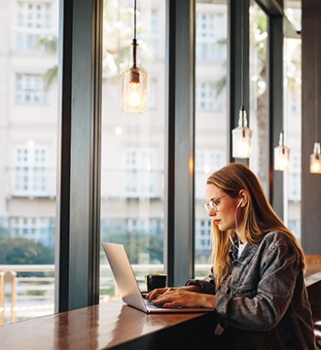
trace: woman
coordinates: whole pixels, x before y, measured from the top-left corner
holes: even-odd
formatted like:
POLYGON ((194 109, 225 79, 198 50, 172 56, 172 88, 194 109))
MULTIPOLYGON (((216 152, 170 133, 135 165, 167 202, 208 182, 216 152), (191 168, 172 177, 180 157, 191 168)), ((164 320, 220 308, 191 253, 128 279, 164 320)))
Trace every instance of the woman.
POLYGON ((192 307, 196 306, 213 307, 217 316, 218 325, 215 329, 215 334, 219 334, 221 338, 231 340, 233 345, 227 348, 260 350, 265 349, 277 350, 288 349, 315 349, 315 343, 311 312, 303 277, 305 265, 304 254, 296 238, 285 226, 271 207, 257 178, 248 167, 240 163, 231 163, 211 175, 208 179, 206 187, 206 195, 207 201, 204 207, 212 219, 213 247, 213 261, 212 274, 203 280, 189 280, 185 287, 156 289, 147 295, 147 300, 154 300, 155 305, 161 304, 166 307, 179 306, 192 307))

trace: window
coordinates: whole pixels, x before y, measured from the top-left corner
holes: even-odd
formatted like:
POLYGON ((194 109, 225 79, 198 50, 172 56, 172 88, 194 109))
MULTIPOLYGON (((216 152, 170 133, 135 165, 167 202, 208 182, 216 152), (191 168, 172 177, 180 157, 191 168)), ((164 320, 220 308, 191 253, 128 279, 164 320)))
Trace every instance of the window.
MULTIPOLYGON (((165 100, 165 17, 166 1, 162 0, 153 1, 145 0, 137 2, 137 38, 139 45, 139 53, 141 65, 148 74, 147 89, 147 112, 141 115, 129 114, 121 114, 120 73, 127 67, 132 39, 133 14, 131 0, 124 0, 120 2, 105 0, 104 5, 106 10, 104 18, 104 56, 109 58, 106 66, 102 88, 102 130, 101 195, 101 239, 124 244, 132 264, 139 264, 138 270, 134 270, 142 282, 143 276, 150 271, 163 272, 164 220, 164 200, 165 122, 166 105, 165 100)), ((101 301, 109 300, 114 292, 114 286, 110 285, 111 275, 105 255, 102 251, 100 264, 101 268, 101 301)))
POLYGON ((226 40, 226 13, 223 5, 216 5, 216 9, 214 13, 210 4, 206 4, 206 0, 203 5, 198 7, 196 22, 196 55, 198 61, 211 61, 222 62, 226 57, 226 52, 225 48, 226 40))
POLYGON ((206 112, 206 111, 211 112, 218 112, 222 111, 223 107, 223 98, 221 94, 217 94, 217 90, 215 82, 198 82, 196 85, 196 110, 206 112))
POLYGON ((195 179, 196 177, 195 184, 195 198, 199 199, 204 201, 205 197, 205 187, 208 176, 215 171, 219 169, 226 164, 225 159, 226 154, 222 151, 200 150, 196 150, 195 179))
POLYGON ((52 12, 53 8, 52 5, 52 1, 17 1, 16 22, 16 49, 19 51, 32 51, 38 47, 41 39, 44 35, 49 34, 52 29, 53 16, 52 12))
POLYGON ((125 191, 126 197, 133 197, 135 198, 139 196, 146 197, 160 197, 160 193, 157 195, 157 174, 152 172, 155 168, 156 160, 155 154, 157 153, 153 150, 145 149, 131 149, 126 151, 126 167, 127 171, 125 187, 125 191))
POLYGON ((268 34, 267 29, 268 21, 268 17, 262 9, 253 1, 251 1, 250 12, 250 98, 249 125, 252 130, 252 155, 250 159, 250 166, 258 177, 264 189, 267 196, 269 196, 269 155, 267 145, 269 141, 269 121, 267 109, 267 85, 268 57, 267 42, 268 34))
POLYGON ((227 3, 221 0, 219 4, 208 1, 196 1, 196 74, 195 127, 195 244, 195 276, 205 272, 198 271, 198 264, 203 263, 208 264, 211 254, 210 221, 201 204, 206 201, 205 194, 206 180, 211 173, 225 165, 228 159, 227 152, 227 119, 228 115, 227 108, 227 66, 226 62, 227 52, 227 3))
POLYGON ((54 295, 55 267, 54 263, 56 220, 57 144, 58 86, 55 78, 47 87, 45 77, 50 68, 54 67, 52 78, 57 77, 58 59, 57 44, 51 47, 50 55, 44 50, 35 50, 43 37, 56 44, 58 36, 58 0, 12 0, 1 2, 1 12, 0 31, 2 36, 1 65, 2 74, 0 81, 1 98, 0 123, 0 143, 2 151, 0 165, 1 180, 0 185, 0 271, 6 277, 0 283, 0 290, 4 290, 4 309, 1 310, 0 325, 54 313, 54 295), (14 278, 11 285, 10 278, 14 278))
POLYGON ((23 74, 16 74, 16 104, 22 103, 27 104, 41 104, 46 102, 45 94, 44 89, 44 83, 43 76, 39 75, 23 74))
POLYGON ((153 56, 156 58, 164 59, 164 51, 161 50, 162 44, 162 38, 160 34, 161 33, 159 20, 160 21, 161 20, 160 16, 162 15, 162 12, 155 8, 151 10, 151 37, 150 44, 153 56))
POLYGON ((48 149, 45 147, 21 146, 17 146, 15 150, 14 159, 15 164, 13 177, 14 181, 13 186, 13 195, 18 196, 27 196, 31 197, 38 196, 48 196, 48 149))
POLYGON ((37 243, 42 243, 44 247, 53 248, 54 246, 55 238, 54 231, 55 227, 52 225, 52 221, 50 218, 28 217, 12 217, 10 220, 10 236, 13 238, 19 238, 21 237, 26 239, 31 240, 37 243))
POLYGON ((208 219, 198 220, 196 220, 195 225, 195 257, 199 264, 200 263, 204 263, 208 264, 209 262, 209 257, 211 253, 211 247, 212 249, 211 242, 210 232, 211 226, 211 220, 209 217, 208 219))
MULTIPOLYGON (((284 172, 284 202, 285 222, 299 240, 301 237, 301 161, 302 156, 301 149, 301 126, 302 122, 301 107, 301 38, 284 38, 284 103, 283 107, 284 111, 284 128, 286 139, 286 144, 290 149, 290 167, 288 171, 284 172), (295 110, 292 106, 296 106, 295 110)), ((292 14, 299 24, 301 15, 301 8, 292 8, 292 14)))
POLYGON ((289 172, 288 197, 288 200, 294 202, 299 202, 301 199, 301 154, 297 152, 292 152, 292 154, 290 154, 290 160, 291 168, 289 172))
POLYGON ((30 51, 36 48, 36 47, 40 40, 40 35, 36 34, 27 33, 27 34, 18 33, 17 36, 17 45, 16 43, 17 50, 22 51, 30 51))
POLYGON ((17 1, 17 11, 16 15, 18 27, 23 28, 30 28, 45 29, 50 27, 50 21, 52 16, 50 3, 43 1, 44 2, 34 1, 17 1))

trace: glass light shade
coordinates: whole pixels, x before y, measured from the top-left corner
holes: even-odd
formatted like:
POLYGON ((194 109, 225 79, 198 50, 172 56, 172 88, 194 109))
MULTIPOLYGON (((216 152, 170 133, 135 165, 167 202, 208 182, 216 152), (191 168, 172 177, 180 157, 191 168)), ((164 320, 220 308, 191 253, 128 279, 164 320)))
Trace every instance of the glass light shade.
POLYGON ((122 100, 121 104, 123 113, 144 113, 146 109, 147 73, 142 69, 138 65, 139 61, 138 50, 138 45, 135 38, 133 41, 130 59, 130 67, 123 72, 121 77, 122 83, 122 100))
POLYGON ((315 174, 321 174, 321 160, 320 143, 315 141, 314 146, 313 154, 310 155, 310 173, 315 174))
POLYGON ((284 146, 278 146, 274 148, 274 169, 280 171, 284 171, 289 169, 290 165, 290 150, 288 147, 284 146))
POLYGON ((235 158, 249 158, 251 155, 251 145, 252 131, 247 126, 247 122, 246 111, 242 105, 239 112, 239 116, 238 127, 232 130, 232 156, 235 158))
POLYGON ((290 165, 290 149, 286 146, 284 144, 284 133, 283 131, 280 133, 279 146, 275 147, 274 150, 274 169, 278 171, 284 171, 289 169, 290 165))
POLYGON ((122 112, 127 113, 127 112, 142 113, 146 112, 146 96, 147 76, 146 72, 139 68, 129 68, 122 73, 122 112))

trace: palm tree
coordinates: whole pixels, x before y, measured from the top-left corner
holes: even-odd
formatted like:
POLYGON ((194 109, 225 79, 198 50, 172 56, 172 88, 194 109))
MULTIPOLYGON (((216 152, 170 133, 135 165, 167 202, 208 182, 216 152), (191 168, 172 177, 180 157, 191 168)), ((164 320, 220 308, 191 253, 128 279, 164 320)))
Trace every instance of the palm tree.
MULTIPOLYGON (((56 55, 58 51, 58 37, 53 35, 47 35, 49 36, 44 36, 40 38, 36 46, 36 49, 44 49, 45 52, 52 55, 56 55)), ((48 69, 44 76, 45 85, 45 89, 48 90, 51 85, 57 80, 58 74, 58 65, 54 65, 54 66, 48 69)))

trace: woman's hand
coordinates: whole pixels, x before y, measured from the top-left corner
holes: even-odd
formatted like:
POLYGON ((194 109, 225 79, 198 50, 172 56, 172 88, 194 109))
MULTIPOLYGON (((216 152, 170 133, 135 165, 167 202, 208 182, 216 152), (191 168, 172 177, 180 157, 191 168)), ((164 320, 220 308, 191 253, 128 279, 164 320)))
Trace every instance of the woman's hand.
POLYGON ((177 289, 175 288, 157 288, 148 293, 145 298, 149 301, 151 301, 155 299, 159 296, 167 292, 167 291, 177 289))
POLYGON ((164 307, 204 307, 215 308, 216 300, 214 295, 207 294, 203 294, 195 291, 198 290, 199 292, 199 287, 195 286, 187 286, 189 287, 173 288, 163 288, 157 289, 148 294, 147 297, 148 300, 153 300, 154 305, 161 305, 164 307))
POLYGON ((191 285, 191 286, 178 287, 174 287, 162 288, 155 289, 147 294, 145 298, 149 301, 151 301, 164 294, 171 291, 172 292, 178 290, 182 290, 194 292, 200 292, 200 287, 199 287, 195 285, 191 285))

